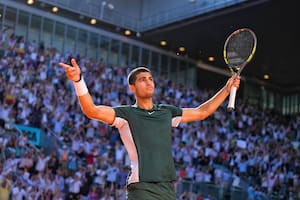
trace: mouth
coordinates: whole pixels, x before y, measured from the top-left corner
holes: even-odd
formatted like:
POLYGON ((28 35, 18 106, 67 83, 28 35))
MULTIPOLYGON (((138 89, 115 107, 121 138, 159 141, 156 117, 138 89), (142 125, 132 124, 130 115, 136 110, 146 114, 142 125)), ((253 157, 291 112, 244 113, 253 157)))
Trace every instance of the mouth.
POLYGON ((150 86, 145 89, 149 90, 153 90, 155 89, 151 86, 150 86))

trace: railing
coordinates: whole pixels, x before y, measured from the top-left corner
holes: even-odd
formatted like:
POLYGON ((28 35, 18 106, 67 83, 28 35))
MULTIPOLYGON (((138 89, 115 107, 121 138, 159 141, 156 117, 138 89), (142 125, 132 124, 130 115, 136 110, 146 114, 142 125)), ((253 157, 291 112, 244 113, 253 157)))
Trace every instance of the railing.
MULTIPOLYGON (((198 182, 187 180, 182 180, 180 181, 179 181, 176 187, 176 191, 177 199, 182 199, 183 196, 185 196, 184 200, 185 199, 191 200, 195 200, 200 196, 204 198, 208 198, 211 200, 246 200, 250 199, 250 197, 247 191, 243 189, 238 187, 226 186, 212 183, 208 182, 198 182)), ((253 196, 255 200, 266 200, 277 199, 275 198, 267 197, 265 194, 257 192, 253 196)))

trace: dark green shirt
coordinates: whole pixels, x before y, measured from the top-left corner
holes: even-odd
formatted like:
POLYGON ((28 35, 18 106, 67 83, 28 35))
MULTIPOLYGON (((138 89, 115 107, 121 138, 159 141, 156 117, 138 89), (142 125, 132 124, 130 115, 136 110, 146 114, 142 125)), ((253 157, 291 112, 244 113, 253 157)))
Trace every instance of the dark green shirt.
POLYGON ((119 130, 121 138, 128 152, 131 162, 131 175, 129 178, 129 183, 134 182, 163 182, 176 180, 176 176, 174 162, 172 155, 171 147, 172 143, 171 132, 172 127, 178 126, 182 113, 182 109, 174 106, 166 105, 154 105, 153 109, 149 110, 145 110, 134 106, 123 106, 115 107, 116 117, 114 124, 119 130))

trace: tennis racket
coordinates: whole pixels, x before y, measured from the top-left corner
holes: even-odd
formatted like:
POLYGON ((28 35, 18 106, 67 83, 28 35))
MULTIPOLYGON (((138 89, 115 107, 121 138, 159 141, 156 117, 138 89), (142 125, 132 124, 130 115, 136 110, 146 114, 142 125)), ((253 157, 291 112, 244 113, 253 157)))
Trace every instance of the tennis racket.
MULTIPOLYGON (((235 73, 239 76, 242 71, 247 64, 251 61, 254 55, 256 50, 257 40, 255 33, 250 29, 246 28, 242 28, 235 31, 228 36, 226 40, 224 45, 223 56, 226 64, 231 72, 231 73, 235 73)), ((236 87, 232 87, 230 92, 229 103, 228 101, 228 106, 227 108, 232 111, 235 107, 235 100, 237 88, 236 87)))

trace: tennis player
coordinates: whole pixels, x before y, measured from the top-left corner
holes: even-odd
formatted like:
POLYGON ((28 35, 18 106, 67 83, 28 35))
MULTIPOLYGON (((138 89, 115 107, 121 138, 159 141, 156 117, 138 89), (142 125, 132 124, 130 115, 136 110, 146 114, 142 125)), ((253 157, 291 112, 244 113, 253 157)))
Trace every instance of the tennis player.
POLYGON ((89 118, 98 120, 110 125, 114 126, 119 130, 120 136, 129 156, 131 163, 131 170, 128 177, 127 184, 127 200, 175 200, 176 198, 173 183, 176 179, 175 167, 171 151, 171 131, 172 127, 176 127, 181 123, 203 120, 212 114, 226 98, 229 94, 232 86, 239 87, 240 82, 240 78, 234 75, 227 81, 226 85, 209 100, 195 108, 181 108, 170 105, 155 105, 152 99, 155 88, 154 79, 150 70, 145 67, 138 67, 132 70, 128 76, 128 82, 130 91, 135 95, 136 101, 134 105, 123 105, 112 107, 101 105, 95 105, 89 92, 76 60, 72 58, 71 65, 60 63, 59 65, 63 67, 69 80, 73 81, 76 93, 78 97, 83 113, 89 118))

